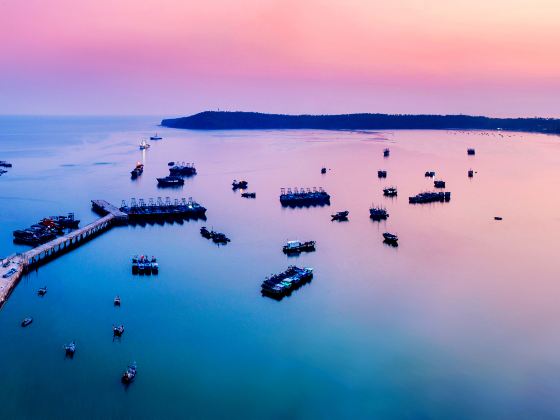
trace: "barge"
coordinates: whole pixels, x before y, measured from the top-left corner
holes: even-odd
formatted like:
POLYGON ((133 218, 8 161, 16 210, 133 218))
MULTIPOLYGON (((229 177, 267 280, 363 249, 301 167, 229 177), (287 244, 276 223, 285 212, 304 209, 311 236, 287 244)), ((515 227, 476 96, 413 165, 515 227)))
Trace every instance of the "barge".
POLYGON ((184 198, 171 200, 168 196, 164 201, 160 196, 155 200, 149 197, 148 202, 141 198, 137 200, 132 198, 129 206, 124 199, 119 210, 127 215, 129 220, 133 222, 168 219, 205 219, 206 208, 189 198, 188 200, 184 198))
POLYGON ((315 206, 330 205, 330 195, 321 188, 294 188, 293 190, 290 188, 281 188, 280 201, 283 206, 299 207, 300 206, 315 206))
POLYGON ((261 291, 262 295, 272 297, 280 300, 281 299, 311 280, 313 276, 313 268, 301 268, 294 266, 290 266, 284 272, 267 277, 261 285, 261 291))
POLYGON ((415 196, 409 197, 409 204, 422 204, 436 202, 449 202, 451 197, 451 192, 424 192, 418 194, 415 196))

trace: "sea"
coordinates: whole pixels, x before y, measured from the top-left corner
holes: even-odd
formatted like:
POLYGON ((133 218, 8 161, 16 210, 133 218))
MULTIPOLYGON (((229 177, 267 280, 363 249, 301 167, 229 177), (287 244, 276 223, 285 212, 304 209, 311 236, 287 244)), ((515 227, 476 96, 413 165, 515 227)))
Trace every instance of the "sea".
POLYGON ((0 117, 0 159, 14 164, 0 179, 0 257, 31 249, 12 242, 12 230, 25 228, 48 216, 74 212, 82 226, 99 218, 91 209, 91 199, 104 199, 118 206, 135 198, 192 198, 207 208, 207 220, 118 226, 24 276, 0 312, 0 415, 1 419, 151 418, 258 419, 433 419, 560 418, 560 287, 558 245, 560 226, 560 142, 558 136, 498 131, 377 131, 265 130, 196 131, 159 127, 162 116, 130 117, 55 117, 5 116, 0 117), (314 268, 313 280, 280 301, 261 296, 260 283, 268 276, 292 265, 314 268), (332 196, 330 206, 286 208, 279 203, 280 188, 322 188, 332 196), (179 188, 158 189, 156 177, 167 175, 169 161, 194 163, 198 173, 179 188), (433 179, 444 180, 452 199, 446 203, 410 205, 407 197, 433 189, 433 179), (157 277, 131 274, 132 255, 156 255, 161 269, 157 277), (317 241, 316 251, 288 257, 281 250, 287 240, 317 241), (200 236, 201 226, 225 233, 232 241, 221 247, 200 236), (139 366, 136 381, 124 387, 119 377, 132 361, 139 366), (256 199, 243 199, 231 186, 233 180, 246 180, 256 199), (386 221, 371 221, 369 207, 385 207, 390 215, 386 221), (163 138, 142 152, 137 145, 157 132, 163 138), (398 248, 383 243, 383 232, 398 234, 398 248), (348 222, 331 222, 331 213, 349 210, 348 222), (74 358, 65 358, 64 345, 74 339, 77 349, 74 358), (145 165, 144 173, 134 181, 129 174, 138 161, 145 165), (126 330, 120 339, 113 339, 112 326, 123 324, 126 330), (396 186, 398 197, 383 197, 383 187, 396 186), (19 326, 25 316, 35 319, 28 328, 19 326), (39 298, 37 290, 46 285, 49 293, 39 298), (377 170, 387 170, 387 179, 378 179, 377 170), (112 305, 115 295, 121 296, 122 307, 112 305), (434 179, 423 176, 427 170, 437 172, 434 179))

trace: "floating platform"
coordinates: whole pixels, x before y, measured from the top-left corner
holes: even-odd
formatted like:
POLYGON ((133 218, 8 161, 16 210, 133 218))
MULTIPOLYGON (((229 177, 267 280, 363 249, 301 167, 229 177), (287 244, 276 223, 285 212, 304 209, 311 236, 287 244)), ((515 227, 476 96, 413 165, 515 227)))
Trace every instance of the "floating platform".
POLYGON ((282 273, 267 277, 263 282, 261 286, 261 293, 265 296, 271 297, 279 300, 288 295, 292 292, 311 280, 313 276, 313 268, 300 268, 295 266, 291 266, 282 273))
POLYGON ((133 197, 130 201, 130 206, 124 199, 121 206, 118 210, 127 216, 130 222, 171 219, 205 219, 206 209, 191 198, 174 199, 173 201, 167 196, 164 201, 160 196, 157 199, 149 198, 147 202, 141 198, 137 200, 133 197))
POLYGON ((280 201, 283 206, 297 207, 308 206, 317 206, 330 205, 330 195, 321 188, 312 187, 314 188, 281 188, 280 201))

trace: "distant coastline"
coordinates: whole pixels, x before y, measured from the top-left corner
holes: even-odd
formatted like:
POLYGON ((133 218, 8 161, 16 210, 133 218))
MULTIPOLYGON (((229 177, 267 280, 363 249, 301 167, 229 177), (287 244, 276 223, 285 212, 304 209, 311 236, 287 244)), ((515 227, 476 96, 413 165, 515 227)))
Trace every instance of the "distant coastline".
POLYGON ((455 115, 424 115, 372 114, 368 113, 333 115, 291 115, 250 112, 207 111, 185 117, 164 119, 160 123, 165 127, 185 129, 208 130, 261 129, 314 129, 337 130, 351 130, 418 129, 506 130, 510 131, 560 134, 560 119, 544 118, 493 118, 481 116, 455 115))

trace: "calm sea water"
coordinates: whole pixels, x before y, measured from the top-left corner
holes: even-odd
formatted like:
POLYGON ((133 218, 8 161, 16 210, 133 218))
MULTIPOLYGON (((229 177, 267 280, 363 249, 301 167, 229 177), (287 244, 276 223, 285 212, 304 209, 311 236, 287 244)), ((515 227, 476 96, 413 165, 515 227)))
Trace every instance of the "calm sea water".
POLYGON ((206 225, 229 234, 233 242, 220 248, 198 235, 203 221, 116 228, 25 277, 0 312, 0 405, 2 418, 188 418, 559 418, 560 364, 560 317, 557 242, 560 229, 559 138, 533 134, 418 131, 379 132, 275 131, 198 132, 157 128, 159 118, 1 118, 0 158, 14 162, 14 168, 0 178, 0 256, 27 249, 11 243, 11 230, 30 225, 44 216, 74 211, 84 224, 95 219, 89 199, 102 198, 117 204, 131 197, 192 197, 208 208, 206 225), (315 280, 280 302, 261 297, 259 286, 264 276, 293 264, 315 267, 315 280), (283 210, 277 199, 281 186, 324 187, 332 196, 331 207, 283 210), (432 188, 423 172, 433 170, 446 181, 453 198, 448 204, 409 206, 407 196, 432 188), (155 177, 167 174, 167 161, 194 161, 199 172, 179 190, 157 189, 155 177), (160 276, 140 277, 130 275, 130 257, 140 252, 160 257, 160 276), (317 240, 317 252, 288 259, 280 250, 286 239, 317 240), (246 200, 230 189, 232 179, 247 179, 258 199, 246 200), (124 389, 119 376, 131 360, 139 364, 136 383, 124 389), (371 203, 387 206, 390 218, 378 224, 367 217, 371 203), (138 150, 138 140, 157 131, 165 138, 143 153, 138 150), (399 248, 384 246, 381 235, 386 230, 400 235, 399 248), (63 343, 76 339, 78 348, 74 360, 64 358, 63 343), (145 173, 135 182, 128 175, 137 160, 145 162, 145 173), (349 209, 350 222, 331 223, 331 212, 349 209), (127 330, 121 340, 113 341, 111 326, 122 322, 127 330), (398 186, 398 199, 383 198, 382 187, 398 186), (34 316, 34 323, 25 330, 18 325, 25 316, 34 316), (387 169, 387 180, 377 180, 377 169, 387 169), (113 308, 113 296, 121 295, 122 308, 113 308), (48 295, 39 299, 36 290, 47 285, 48 295), (476 147, 477 156, 467 157, 466 148, 476 147), (381 156, 385 146, 392 150, 388 160, 381 156), (472 180, 466 177, 470 167, 478 172, 472 180), (331 169, 326 175, 319 174, 322 165, 331 169))

